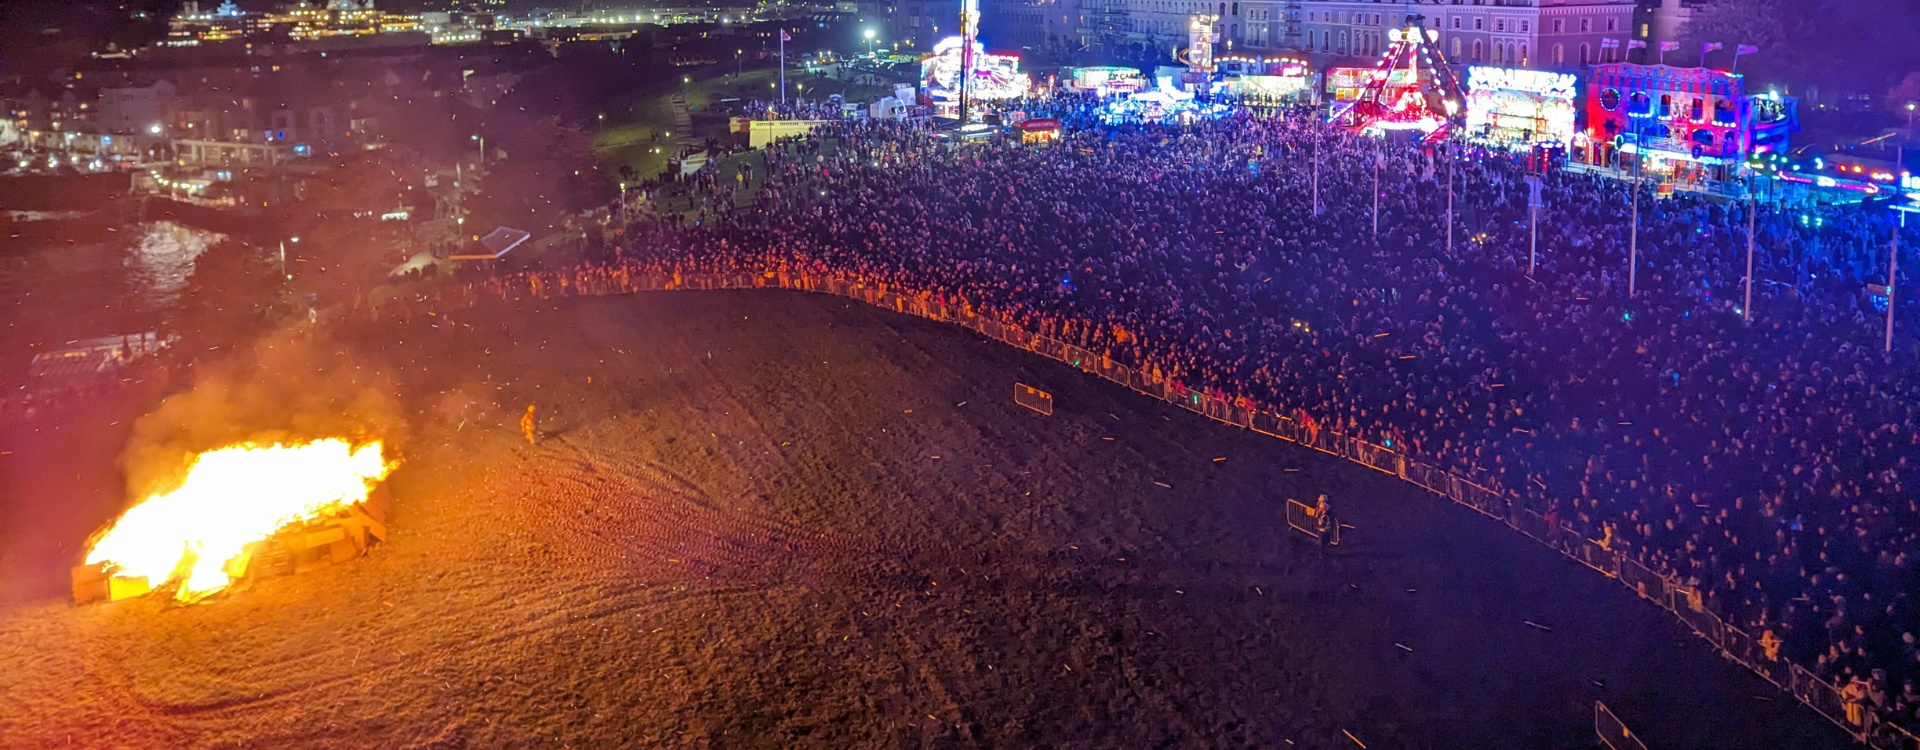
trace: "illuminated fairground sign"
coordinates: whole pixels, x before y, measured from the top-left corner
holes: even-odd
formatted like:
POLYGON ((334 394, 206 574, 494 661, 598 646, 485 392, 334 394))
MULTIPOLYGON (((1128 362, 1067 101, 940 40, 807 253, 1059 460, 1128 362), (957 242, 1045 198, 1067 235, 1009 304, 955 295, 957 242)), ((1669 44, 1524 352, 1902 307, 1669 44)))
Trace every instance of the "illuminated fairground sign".
POLYGON ((1101 96, 1117 93, 1130 93, 1140 91, 1146 88, 1146 82, 1139 69, 1130 67, 1094 66, 1071 68, 1071 87, 1082 90, 1092 91, 1101 96))
POLYGON ((1574 138, 1578 79, 1575 74, 1481 66, 1469 68, 1469 92, 1466 98, 1466 131, 1476 138, 1518 146, 1546 143, 1567 144, 1574 138))
POLYGON ((1473 90, 1491 90, 1502 89, 1542 95, 1546 97, 1571 101, 1575 98, 1578 81, 1576 74, 1533 70, 1504 68, 1485 66, 1471 66, 1469 70, 1469 88, 1473 90))
POLYGON ((1229 89, 1243 97, 1254 100, 1282 100, 1296 97, 1305 93, 1310 89, 1310 79, 1302 76, 1265 76, 1252 75, 1237 77, 1229 81, 1229 89))
POLYGON ((1314 73, 1304 60, 1279 57, 1272 58, 1235 55, 1215 58, 1215 62, 1226 76, 1221 90, 1243 97, 1251 102, 1277 102, 1306 95, 1312 90, 1314 73))
MULTIPOLYGON (((1032 85, 1028 74, 1019 72, 1019 57, 1014 55, 995 55, 985 53, 982 45, 977 41, 973 43, 971 78, 967 91, 969 98, 976 101, 1013 99, 1026 95, 1032 85)), ((960 36, 945 38, 936 44, 932 53, 922 59, 922 85, 936 102, 953 102, 959 97, 963 42, 960 36)))

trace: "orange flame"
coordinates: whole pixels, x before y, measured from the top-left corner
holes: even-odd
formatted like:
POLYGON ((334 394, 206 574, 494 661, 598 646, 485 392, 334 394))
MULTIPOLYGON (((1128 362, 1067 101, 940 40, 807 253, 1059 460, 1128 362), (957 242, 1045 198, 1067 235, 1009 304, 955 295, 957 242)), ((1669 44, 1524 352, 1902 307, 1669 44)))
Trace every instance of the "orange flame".
POLYGON ((366 499, 371 487, 389 474, 394 465, 384 459, 380 441, 356 447, 337 437, 298 445, 242 443, 202 453, 194 458, 179 489, 150 496, 128 510, 95 541, 86 558, 88 564, 104 564, 115 577, 144 577, 157 588, 162 581, 179 580, 177 596, 182 602, 195 600, 225 588, 231 581, 226 571, 228 564, 245 553, 247 544, 264 540, 285 526, 343 509, 366 499))

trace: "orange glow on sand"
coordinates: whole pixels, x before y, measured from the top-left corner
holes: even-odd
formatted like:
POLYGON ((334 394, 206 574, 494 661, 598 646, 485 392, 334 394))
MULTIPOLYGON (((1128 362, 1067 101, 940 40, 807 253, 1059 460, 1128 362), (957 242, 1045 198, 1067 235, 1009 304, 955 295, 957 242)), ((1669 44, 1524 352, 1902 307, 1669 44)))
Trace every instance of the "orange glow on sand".
POLYGON ((228 566, 244 558, 248 545, 267 539, 285 526, 327 515, 366 499, 372 487, 389 475, 395 465, 384 458, 380 441, 356 447, 335 437, 296 445, 242 443, 202 453, 194 458, 179 488, 150 496, 129 509, 93 542, 85 563, 103 564, 114 578, 144 578, 156 588, 167 581, 178 581, 177 599, 191 602, 226 588, 232 581, 228 566))

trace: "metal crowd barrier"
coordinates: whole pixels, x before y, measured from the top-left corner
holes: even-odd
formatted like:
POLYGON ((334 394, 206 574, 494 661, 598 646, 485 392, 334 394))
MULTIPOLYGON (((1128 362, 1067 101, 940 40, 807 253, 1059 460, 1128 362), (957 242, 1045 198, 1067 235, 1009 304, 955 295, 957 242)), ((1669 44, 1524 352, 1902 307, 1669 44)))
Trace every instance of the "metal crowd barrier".
MULTIPOLYGON (((1587 538, 1568 524, 1554 529, 1543 516, 1496 491, 1391 449, 1314 426, 1276 412, 1228 401, 1145 371, 1113 363, 1108 358, 1048 336, 1038 335, 969 309, 960 312, 927 296, 890 292, 853 280, 780 271, 755 274, 627 274, 621 284, 594 285, 618 293, 661 290, 777 288, 830 294, 929 319, 954 323, 1018 348, 1025 349, 1214 420, 1315 449, 1397 477, 1492 518, 1591 569, 1611 577, 1672 614, 1725 656, 1779 687, 1875 750, 1920 750, 1920 740, 1902 728, 1879 720, 1860 701, 1847 702, 1841 687, 1778 657, 1749 635, 1706 609, 1699 593, 1653 571, 1628 554, 1587 538)), ((1603 705, 1596 704, 1596 728, 1616 750, 1645 749, 1603 705)), ((469 287, 457 290, 468 305, 487 296, 522 299, 509 291, 488 295, 469 287)), ((530 286, 531 297, 544 298, 565 287, 558 283, 530 286)))
POLYGON ((1601 702, 1595 701, 1595 732, 1610 750, 1647 750, 1646 746, 1634 735, 1616 715, 1601 702))

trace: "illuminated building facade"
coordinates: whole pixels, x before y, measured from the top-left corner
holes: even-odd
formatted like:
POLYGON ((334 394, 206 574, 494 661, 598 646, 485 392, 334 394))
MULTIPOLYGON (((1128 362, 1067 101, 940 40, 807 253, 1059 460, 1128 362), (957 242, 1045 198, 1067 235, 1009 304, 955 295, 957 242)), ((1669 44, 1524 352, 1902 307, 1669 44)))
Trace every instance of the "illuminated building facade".
POLYGON ((1689 180, 1728 180, 1739 176, 1748 157, 1786 151, 1791 131, 1797 129, 1794 98, 1746 92, 1744 76, 1720 70, 1620 63, 1594 67, 1587 88, 1587 129, 1575 143, 1575 157, 1596 165, 1627 168, 1689 180))

